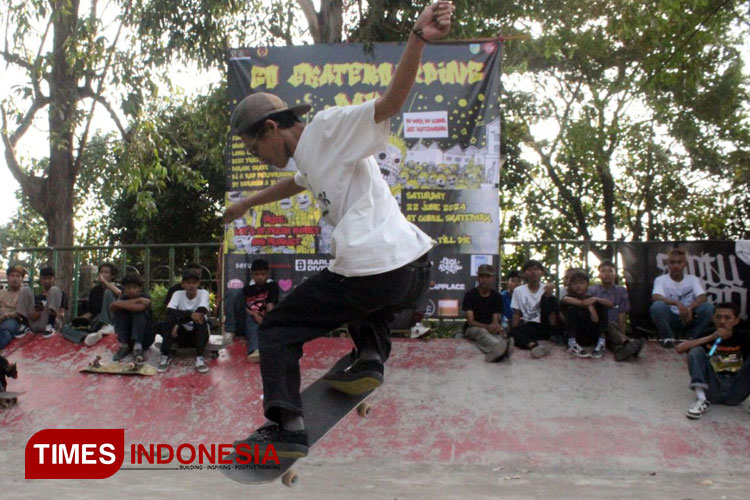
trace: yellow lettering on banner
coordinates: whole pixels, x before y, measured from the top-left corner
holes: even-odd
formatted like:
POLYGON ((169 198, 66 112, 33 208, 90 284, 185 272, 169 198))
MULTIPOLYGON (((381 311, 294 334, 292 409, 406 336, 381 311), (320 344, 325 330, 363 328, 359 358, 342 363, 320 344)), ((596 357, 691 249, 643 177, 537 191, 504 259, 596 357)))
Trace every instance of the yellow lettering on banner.
POLYGON ((275 65, 265 67, 261 66, 253 66, 251 69, 251 82, 250 87, 253 88, 264 87, 267 89, 275 88, 278 84, 279 74, 279 67, 275 65))
POLYGON ((348 82, 351 87, 359 83, 362 79, 363 63, 351 63, 348 68, 348 82))
POLYGON ((421 66, 416 79, 417 83, 423 83, 428 85, 435 81, 438 77, 438 72, 433 63, 426 63, 421 66))
POLYGON ((380 85, 387 87, 390 83, 392 75, 393 69, 393 65, 390 63, 385 63, 378 66, 378 73, 380 81, 380 85))
POLYGON ((483 71, 484 65, 478 62, 474 61, 470 61, 468 64, 469 69, 468 82, 470 84, 480 82, 484 79, 484 75, 483 71))
POLYGON ((371 64, 365 64, 363 70, 364 68, 364 75, 362 81, 363 84, 368 85, 373 85, 373 86, 378 84, 378 70, 376 66, 371 64))

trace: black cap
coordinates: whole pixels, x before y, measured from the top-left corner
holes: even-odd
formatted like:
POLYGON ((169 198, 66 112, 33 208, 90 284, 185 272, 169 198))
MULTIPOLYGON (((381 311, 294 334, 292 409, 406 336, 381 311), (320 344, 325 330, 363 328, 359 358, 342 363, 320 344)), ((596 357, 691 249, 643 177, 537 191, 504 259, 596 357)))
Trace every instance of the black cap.
POLYGON ((182 280, 193 278, 200 280, 201 276, 201 271, 197 269, 191 268, 185 268, 182 272, 182 280))
POLYGON ((55 272, 53 268, 51 267, 45 267, 40 270, 40 276, 43 277, 53 277, 55 276, 55 272))

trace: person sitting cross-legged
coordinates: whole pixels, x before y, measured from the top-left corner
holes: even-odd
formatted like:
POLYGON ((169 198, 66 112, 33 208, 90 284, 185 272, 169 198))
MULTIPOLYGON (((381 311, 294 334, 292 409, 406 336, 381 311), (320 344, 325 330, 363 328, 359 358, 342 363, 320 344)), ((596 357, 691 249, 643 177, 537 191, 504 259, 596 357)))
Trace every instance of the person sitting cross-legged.
POLYGON ((121 280, 122 292, 118 300, 111 303, 109 307, 115 330, 119 344, 119 348, 112 358, 115 361, 120 361, 132 352, 137 363, 143 362, 143 352, 153 343, 154 335, 151 327, 152 317, 150 296, 144 291, 142 278, 136 273, 129 273, 121 280))
POLYGON ((466 322, 464 326, 464 335, 467 339, 472 340, 485 355, 485 362, 498 362, 510 356, 512 352, 512 339, 507 339, 503 334, 499 318, 502 311, 502 302, 500 294, 491 286, 495 276, 494 269, 491 265, 483 264, 478 267, 478 286, 468 291, 463 298, 462 310, 466 312, 466 322))
POLYGON ((613 303, 606 299, 592 296, 588 291, 589 277, 584 271, 576 270, 568 278, 567 294, 561 299, 561 308, 564 315, 568 334, 568 351, 578 357, 600 359, 604 356, 606 336, 605 336, 608 320, 607 309, 613 307, 613 303))
POLYGON ((167 307, 167 313, 168 333, 163 337, 160 362, 157 368, 157 372, 164 372, 168 370, 171 360, 171 348, 175 339, 181 340, 183 344, 195 344, 196 352, 195 369, 200 373, 208 372, 209 368, 204 359, 204 351, 209 339, 209 332, 207 318, 209 310, 209 292, 204 289, 199 289, 201 270, 186 268, 182 274, 182 289, 174 292, 167 307))
POLYGON ((554 283, 541 284, 541 277, 547 272, 540 261, 532 259, 523 264, 522 271, 527 283, 515 289, 512 296, 511 305, 513 312, 510 333, 514 340, 515 347, 529 350, 532 358, 541 358, 551 353, 549 346, 540 344, 539 340, 548 340, 558 329, 559 302, 554 295, 554 283))

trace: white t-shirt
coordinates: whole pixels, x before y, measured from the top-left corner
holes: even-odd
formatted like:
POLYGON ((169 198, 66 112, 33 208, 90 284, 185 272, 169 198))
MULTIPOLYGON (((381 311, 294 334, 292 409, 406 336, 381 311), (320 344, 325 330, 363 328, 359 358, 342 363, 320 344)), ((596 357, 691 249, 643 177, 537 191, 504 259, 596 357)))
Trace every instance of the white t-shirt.
POLYGON ((514 289, 511 300, 511 309, 520 311, 524 322, 530 322, 541 323, 541 300, 544 293, 544 285, 540 284, 539 288, 534 294, 530 291, 526 283, 514 289))
MULTIPOLYGON (((681 282, 675 282, 668 273, 655 278, 652 295, 658 294, 671 300, 675 300, 688 307, 697 297, 706 293, 700 278, 689 274, 684 274, 681 282)), ((679 314, 679 308, 673 305, 669 307, 674 314, 679 314)))
POLYGON ((333 272, 349 277, 374 275, 396 269, 420 257, 436 244, 431 238, 403 216, 372 155, 388 147, 389 119, 377 124, 374 120, 374 100, 358 105, 330 108, 316 114, 312 121, 305 128, 299 140, 293 158, 299 171, 295 174, 295 182, 313 193, 325 221, 335 227, 331 239, 331 254, 335 257, 329 268, 333 272))
MULTIPOLYGON (((189 311, 193 312, 199 308, 203 307, 207 310, 209 310, 209 292, 204 289, 198 289, 196 295, 193 299, 188 299, 185 291, 181 290, 177 291, 173 294, 167 307, 169 309, 174 309, 182 311, 189 311)), ((185 330, 192 331, 193 327, 193 322, 191 321, 182 325, 185 330)))

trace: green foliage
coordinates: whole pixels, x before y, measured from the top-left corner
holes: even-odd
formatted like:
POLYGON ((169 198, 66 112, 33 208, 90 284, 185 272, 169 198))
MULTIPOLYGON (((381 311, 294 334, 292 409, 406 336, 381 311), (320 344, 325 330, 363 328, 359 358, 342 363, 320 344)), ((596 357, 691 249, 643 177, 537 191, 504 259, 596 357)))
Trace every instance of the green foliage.
POLYGON ((160 284, 154 284, 149 292, 151 299, 151 308, 154 321, 162 321, 166 319, 166 306, 164 302, 168 291, 168 288, 160 284))

